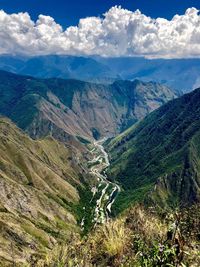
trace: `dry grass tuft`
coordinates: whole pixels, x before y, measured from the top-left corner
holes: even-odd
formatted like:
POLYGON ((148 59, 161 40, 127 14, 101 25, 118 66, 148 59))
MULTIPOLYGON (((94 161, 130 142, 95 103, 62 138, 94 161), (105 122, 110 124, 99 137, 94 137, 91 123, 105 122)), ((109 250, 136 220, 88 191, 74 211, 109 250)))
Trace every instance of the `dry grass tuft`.
POLYGON ((168 228, 167 224, 163 221, 162 221, 150 211, 148 211, 143 207, 139 205, 137 205, 130 210, 126 220, 126 224, 131 231, 135 234, 139 234, 145 241, 146 242, 153 240, 151 239, 158 240, 163 240, 166 236, 166 235, 168 228))
POLYGON ((128 230, 126 229, 123 221, 119 220, 120 221, 112 221, 103 227, 102 229, 103 247, 106 253, 110 256, 119 256, 123 255, 124 250, 125 251, 128 244, 128 230))
POLYGON ((126 228, 123 220, 119 219, 120 220, 111 221, 100 228, 96 235, 96 241, 98 238, 102 246, 100 246, 103 253, 112 258, 112 257, 121 258, 127 249, 129 245, 130 241, 130 232, 128 228, 126 228))

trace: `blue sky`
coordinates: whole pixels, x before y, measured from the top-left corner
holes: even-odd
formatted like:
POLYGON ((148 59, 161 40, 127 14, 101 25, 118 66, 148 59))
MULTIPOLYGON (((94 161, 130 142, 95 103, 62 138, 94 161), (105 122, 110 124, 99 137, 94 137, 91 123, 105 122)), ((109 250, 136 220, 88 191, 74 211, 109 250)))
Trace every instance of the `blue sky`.
POLYGON ((8 13, 27 11, 34 20, 36 20, 39 14, 49 15, 53 17, 55 21, 62 25, 64 28, 71 25, 76 25, 79 19, 84 17, 91 16, 96 16, 101 15, 113 6, 116 5, 121 5, 122 7, 133 11, 138 8, 143 13, 154 18, 157 17, 163 17, 169 19, 171 19, 173 15, 178 14, 183 14, 188 7, 195 7, 200 10, 200 0, 123 0, 119 1, 107 0, 44 0, 0 0, 0 9, 2 9, 8 13))

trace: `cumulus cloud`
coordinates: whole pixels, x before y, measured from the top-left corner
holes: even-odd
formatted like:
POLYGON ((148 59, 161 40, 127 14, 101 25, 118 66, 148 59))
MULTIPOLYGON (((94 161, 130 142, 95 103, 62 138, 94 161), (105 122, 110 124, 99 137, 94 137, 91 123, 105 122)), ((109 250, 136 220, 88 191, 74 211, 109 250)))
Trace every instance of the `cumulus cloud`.
POLYGON ((78 25, 69 27, 65 31, 52 17, 40 15, 36 22, 32 21, 28 13, 8 14, 1 10, 0 13, 0 54, 23 54, 32 56, 35 55, 61 54, 74 55, 89 55, 112 56, 144 56, 150 58, 175 58, 200 57, 200 18, 199 11, 195 8, 191 8, 187 9, 184 15, 176 15, 170 20, 162 18, 153 19, 143 14, 138 9, 134 12, 115 6, 105 13, 103 17, 90 17, 80 20, 78 25))

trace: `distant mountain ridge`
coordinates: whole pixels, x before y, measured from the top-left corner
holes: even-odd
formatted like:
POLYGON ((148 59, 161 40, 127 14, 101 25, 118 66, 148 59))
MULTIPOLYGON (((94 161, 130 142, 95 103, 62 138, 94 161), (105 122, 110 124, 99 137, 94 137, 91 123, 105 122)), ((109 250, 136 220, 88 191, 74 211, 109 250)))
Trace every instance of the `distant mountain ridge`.
POLYGON ((196 58, 176 59, 148 59, 139 57, 137 58, 99 58, 100 62, 106 65, 121 77, 121 78, 131 80, 135 79, 139 79, 143 81, 153 81, 161 83, 170 87, 179 92, 185 93, 197 88, 200 86, 200 59, 196 58))
POLYGON ((39 78, 54 78, 75 79, 88 81, 102 79, 106 81, 106 78, 111 79, 116 79, 117 77, 109 67, 102 63, 97 61, 92 58, 81 57, 69 56, 61 56, 51 55, 49 56, 43 56, 30 58, 13 56, 0 56, 0 69, 18 74, 24 75, 28 75, 33 76, 39 78))
POLYGON ((28 76, 21 76, 6 72, 0 70, 0 113, 10 118, 21 128, 27 132, 34 138, 39 138, 50 134, 59 140, 63 141, 81 136, 87 139, 114 136, 168 101, 176 97, 176 94, 169 88, 153 82, 146 83, 139 81, 117 81, 110 85, 90 83, 76 80, 52 79, 39 79, 28 76))
POLYGON ((200 83, 200 59, 146 59, 141 57, 115 58, 87 57, 64 56, 60 55, 41 56, 29 58, 18 56, 1 55, 0 58, 0 69, 23 75, 29 75, 40 78, 53 78, 76 79, 86 81, 92 81, 107 84, 119 79, 130 80, 138 79, 144 81, 155 81, 168 86, 179 92, 187 92, 198 87, 200 83))

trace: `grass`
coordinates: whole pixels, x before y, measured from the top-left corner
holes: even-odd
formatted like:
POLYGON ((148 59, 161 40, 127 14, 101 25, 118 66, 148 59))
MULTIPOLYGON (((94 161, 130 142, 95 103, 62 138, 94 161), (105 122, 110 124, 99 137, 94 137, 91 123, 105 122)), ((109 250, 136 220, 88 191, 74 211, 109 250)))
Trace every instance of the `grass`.
POLYGON ((123 255, 129 244, 129 238, 128 233, 125 227, 124 226, 124 222, 121 220, 115 220, 117 221, 112 221, 102 227, 101 232, 102 230, 103 249, 109 257, 117 257, 121 258, 123 255))
POLYGON ((72 266, 85 267, 103 267, 107 266, 118 267, 151 267, 158 266, 162 267, 171 266, 199 266, 200 260, 198 237, 200 226, 199 206, 195 206, 190 209, 172 212, 167 210, 159 211, 153 208, 146 209, 141 205, 137 205, 130 209, 122 216, 116 220, 112 220, 105 225, 100 226, 91 232, 87 237, 81 238, 76 234, 72 234, 70 238, 61 244, 57 244, 51 251, 47 251, 46 256, 37 261, 34 266, 39 267, 50 267, 59 266, 68 267, 72 266), (177 230, 170 230, 175 220, 177 223, 177 230), (174 232, 174 238, 170 237, 170 231, 174 232), (189 217, 193 218, 188 222, 189 217), (175 250, 178 245, 179 250, 175 250), (182 242, 184 237, 184 243, 182 242))
POLYGON ((34 238, 39 241, 39 243, 43 245, 45 247, 49 247, 50 243, 49 241, 49 237, 47 233, 47 232, 44 231, 44 230, 37 228, 32 224, 23 224, 22 226, 24 230, 28 233, 34 238))
MULTIPOLYGON (((76 169, 69 158, 74 151, 62 144, 52 138, 46 138, 42 140, 33 140, 20 130, 7 119, 0 118, 0 170, 1 190, 0 213, 0 221, 3 221, 5 226, 1 227, 0 257, 10 258, 10 244, 12 241, 17 261, 25 258, 23 253, 27 253, 26 258, 39 256, 44 249, 49 249, 53 244, 64 242, 72 231, 77 233, 80 229, 76 223, 76 218, 81 216, 78 212, 83 213, 78 207, 79 204, 87 203, 86 196, 80 195, 84 199, 79 203, 79 194, 76 188, 81 184, 80 168, 76 169), (29 247, 30 244, 34 248, 29 247)), ((91 221, 91 219, 87 215, 88 221, 91 221)), ((91 199, 89 193, 87 198, 91 199)), ((86 205, 90 208, 90 204, 86 205)))
POLYGON ((135 190, 125 191, 121 191, 118 195, 112 207, 112 210, 113 216, 117 216, 118 215, 122 212, 129 208, 133 205, 137 203, 142 203, 144 199, 144 196, 152 189, 152 185, 150 183, 148 186, 148 184, 144 186, 136 189, 135 190))

